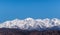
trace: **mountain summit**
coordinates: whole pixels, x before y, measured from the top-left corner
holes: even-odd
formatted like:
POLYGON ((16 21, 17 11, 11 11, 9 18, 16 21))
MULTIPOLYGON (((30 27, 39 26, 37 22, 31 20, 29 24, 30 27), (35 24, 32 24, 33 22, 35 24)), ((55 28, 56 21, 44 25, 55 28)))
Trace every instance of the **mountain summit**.
POLYGON ((45 18, 47 19, 35 19, 31 18, 27 18, 23 20, 17 19, 11 21, 7 21, 2 23, 0 23, 0 28, 13 28, 25 30, 38 30, 39 31, 48 29, 55 28, 55 26, 57 30, 59 28, 60 31, 60 19, 55 18, 51 19, 45 18))

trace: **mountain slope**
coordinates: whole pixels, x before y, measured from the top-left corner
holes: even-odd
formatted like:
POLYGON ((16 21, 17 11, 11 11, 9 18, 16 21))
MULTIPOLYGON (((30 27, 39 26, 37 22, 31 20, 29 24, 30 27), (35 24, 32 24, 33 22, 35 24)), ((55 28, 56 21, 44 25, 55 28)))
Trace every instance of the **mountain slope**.
POLYGON ((27 18, 23 20, 17 19, 11 21, 7 21, 2 23, 0 23, 0 28, 12 28, 25 30, 30 30, 28 31, 33 30, 39 30, 37 31, 45 30, 49 28, 49 29, 53 27, 56 27, 60 29, 60 20, 56 18, 51 19, 45 18, 47 19, 35 19, 31 18, 27 18))
POLYGON ((23 20, 17 19, 13 20, 4 22, 2 23, 0 23, 0 35, 60 35, 60 19, 55 18, 51 19, 45 18, 47 19, 35 19, 31 18, 27 18, 23 20))
POLYGON ((37 30, 33 31, 27 31, 26 29, 26 31, 18 29, 6 28, 0 28, 0 35, 60 35, 60 31, 58 30, 51 30, 39 31, 35 31, 37 30))

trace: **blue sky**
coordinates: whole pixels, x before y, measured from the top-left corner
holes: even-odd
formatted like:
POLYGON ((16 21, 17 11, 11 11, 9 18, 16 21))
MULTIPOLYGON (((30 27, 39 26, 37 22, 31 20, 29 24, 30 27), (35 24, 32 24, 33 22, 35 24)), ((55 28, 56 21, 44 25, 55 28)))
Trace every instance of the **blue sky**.
POLYGON ((60 18, 60 1, 58 0, 1 0, 3 1, 0 0, 0 22, 4 22, 3 21, 15 19, 15 18, 24 19, 28 17, 37 18, 60 18))

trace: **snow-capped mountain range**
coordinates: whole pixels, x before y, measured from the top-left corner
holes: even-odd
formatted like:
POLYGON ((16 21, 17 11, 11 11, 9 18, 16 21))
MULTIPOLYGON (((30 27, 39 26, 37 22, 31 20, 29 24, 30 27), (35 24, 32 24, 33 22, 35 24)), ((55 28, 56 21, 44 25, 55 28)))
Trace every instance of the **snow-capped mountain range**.
POLYGON ((13 20, 4 22, 2 23, 0 23, 0 28, 13 28, 25 30, 38 30, 41 31, 39 30, 49 28, 56 27, 60 28, 60 19, 55 18, 51 19, 48 18, 44 19, 35 19, 31 18, 27 18, 23 20, 17 19, 13 20))

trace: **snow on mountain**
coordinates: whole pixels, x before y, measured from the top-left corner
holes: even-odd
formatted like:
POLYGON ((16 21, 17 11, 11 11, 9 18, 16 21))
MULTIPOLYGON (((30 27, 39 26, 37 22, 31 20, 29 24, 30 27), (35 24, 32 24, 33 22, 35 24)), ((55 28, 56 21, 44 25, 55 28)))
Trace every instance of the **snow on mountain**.
POLYGON ((31 18, 27 18, 23 20, 17 19, 11 21, 7 21, 2 23, 0 23, 0 28, 15 28, 25 30, 39 30, 49 28, 56 26, 60 28, 60 19, 55 18, 51 19, 45 18, 47 19, 35 19, 31 18))

